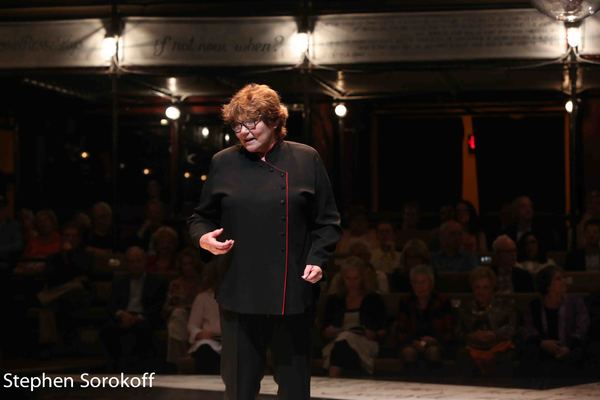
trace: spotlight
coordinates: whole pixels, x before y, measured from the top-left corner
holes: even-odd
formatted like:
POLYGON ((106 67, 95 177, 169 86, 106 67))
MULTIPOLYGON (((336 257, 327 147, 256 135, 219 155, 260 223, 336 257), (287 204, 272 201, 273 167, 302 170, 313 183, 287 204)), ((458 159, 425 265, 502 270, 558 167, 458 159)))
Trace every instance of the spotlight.
POLYGON ((110 59, 116 54, 117 50, 117 46, 118 38, 115 36, 107 36, 102 40, 101 49, 101 54, 104 59, 110 59))
POLYGON ((200 181, 206 181, 207 179, 207 175, 201 175, 200 179, 202 180, 200 181))
POLYGON ((191 177, 191 173, 187 171, 184 173, 184 178, 189 179, 191 177))
POLYGON ((167 119, 163 118, 160 120, 160 124, 163 126, 169 125, 167 124, 169 123, 167 119))
POLYGON ((334 111, 337 116, 341 118, 344 118, 347 114, 347 107, 343 104, 345 103, 341 103, 337 105, 336 104, 334 111))
POLYGON ((225 137, 224 138, 226 142, 229 142, 230 140, 230 136, 229 134, 225 134, 225 137))
POLYGON ((300 55, 306 53, 309 47, 309 37, 308 33, 304 32, 296 32, 290 39, 292 50, 294 53, 300 55))
POLYGON ((207 127, 203 127, 201 133, 202 131, 202 135, 205 139, 206 138, 209 136, 209 128, 207 127))
POLYGON ((170 106, 165 110, 165 114, 167 117, 168 118, 172 120, 176 120, 180 117, 181 113, 179 109, 175 106, 170 106))
POLYGON ((149 168, 145 168, 144 170, 143 168, 143 174, 145 175, 149 175, 151 171, 149 168))
POLYGON ((569 113, 571 113, 573 112, 574 104, 572 100, 568 100, 565 104, 564 106, 566 111, 569 113))
POLYGON ((82 151, 80 155, 82 159, 86 159, 89 158, 89 153, 85 151, 82 151))

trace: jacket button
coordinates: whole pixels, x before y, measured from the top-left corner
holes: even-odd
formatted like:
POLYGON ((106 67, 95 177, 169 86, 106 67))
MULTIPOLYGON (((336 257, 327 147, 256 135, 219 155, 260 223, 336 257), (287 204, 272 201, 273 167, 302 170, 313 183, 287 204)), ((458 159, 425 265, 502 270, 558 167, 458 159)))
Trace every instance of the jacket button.
POLYGON ((285 252, 285 248, 281 248, 281 252, 285 252))
POLYGON ((271 169, 268 171, 273 172, 274 171, 273 168, 269 168, 271 169))
POLYGON ((285 190, 286 188, 285 184, 284 186, 283 184, 281 187, 282 190, 285 190))
POLYGON ((280 236, 284 236, 285 234, 285 232, 280 232, 280 236))
POLYGON ((281 173, 280 176, 283 177, 286 175, 283 173, 281 173))
POLYGON ((285 200, 280 200, 280 204, 283 204, 281 205, 285 204, 285 200))
POLYGON ((287 217, 283 216, 282 215, 281 220, 285 220, 286 218, 287 217))

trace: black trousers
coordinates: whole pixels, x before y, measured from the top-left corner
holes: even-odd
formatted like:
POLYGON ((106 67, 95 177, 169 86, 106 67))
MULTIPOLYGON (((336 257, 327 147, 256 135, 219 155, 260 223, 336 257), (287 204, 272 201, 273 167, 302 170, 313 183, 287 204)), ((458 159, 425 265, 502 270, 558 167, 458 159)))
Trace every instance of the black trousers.
POLYGON ((243 314, 221 309, 222 352, 221 357, 221 374, 226 387, 226 400, 255 400, 260 390, 260 383, 264 375, 267 349, 271 350, 274 378, 278 385, 278 399, 288 400, 295 399, 310 400, 311 344, 311 331, 314 320, 314 311, 307 311, 302 314, 283 316, 243 314))

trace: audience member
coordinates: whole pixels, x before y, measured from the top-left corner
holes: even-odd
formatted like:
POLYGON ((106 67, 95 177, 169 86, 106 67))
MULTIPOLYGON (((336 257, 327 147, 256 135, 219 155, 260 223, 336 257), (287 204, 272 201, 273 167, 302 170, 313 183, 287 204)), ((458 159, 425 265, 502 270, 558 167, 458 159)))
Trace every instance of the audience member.
POLYGON ((201 289, 202 274, 203 264, 197 251, 192 248, 186 248, 180 254, 177 262, 179 269, 179 276, 172 280, 169 285, 165 304, 163 308, 163 314, 167 323, 167 362, 175 364, 188 352, 188 333, 187 328, 190 311, 194 299, 201 289))
POLYGON ((380 221, 377 225, 376 229, 377 239, 377 247, 372 250, 371 253, 370 263, 377 271, 381 271, 386 274, 390 274, 399 267, 400 254, 395 247, 395 240, 394 229, 392 223, 388 221, 380 221))
POLYGON ((451 220, 442 224, 439 231, 440 246, 440 250, 432 254, 432 264, 437 272, 467 272, 474 268, 478 263, 474 255, 465 251, 462 247, 463 228, 458 222, 451 220))
POLYGON ((327 298, 324 317, 322 323, 322 335, 330 342, 323 348, 324 366, 328 371, 330 377, 338 377, 345 373, 359 373, 364 370, 371 375, 374 371, 374 362, 379 350, 379 341, 385 336, 386 310, 382 299, 375 291, 374 275, 365 261, 357 257, 351 257, 342 268, 340 272, 342 279, 337 281, 335 293, 327 298))
POLYGON ((509 294, 519 292, 534 292, 533 277, 517 263, 517 248, 513 240, 507 235, 501 235, 494 241, 492 246, 493 250, 492 262, 491 266, 496 276, 496 292, 499 294, 509 294))
POLYGON ((487 238, 480 224, 480 220, 476 210, 473 204, 466 200, 460 200, 456 206, 456 220, 460 223, 463 228, 463 248, 467 251, 473 254, 483 254, 488 251, 487 244, 487 238))
POLYGON ((447 298, 435 291, 435 276, 432 268, 427 265, 418 265, 410 270, 410 280, 412 288, 412 294, 408 299, 400 301, 397 319, 397 332, 400 354, 408 370, 412 369, 421 357, 431 366, 439 366, 442 360, 443 351, 447 350, 453 336, 454 323, 450 304, 447 298))
POLYGON ((95 255, 106 255, 112 253, 113 247, 113 237, 112 233, 113 223, 113 213, 111 208, 106 202, 97 202, 92 206, 91 213, 91 231, 86 241, 86 250, 95 255))
POLYGON ((457 329, 457 337, 463 340, 465 347, 459 353, 459 363, 464 367, 470 368, 475 372, 487 376, 494 374, 511 376, 512 372, 512 362, 515 357, 515 348, 514 339, 517 327, 517 315, 513 306, 509 303, 498 298, 495 293, 496 277, 493 271, 488 267, 478 267, 471 271, 469 278, 473 294, 473 300, 462 305, 459 309, 457 329))
POLYGON ((145 251, 138 247, 130 247, 126 252, 125 258, 128 272, 127 276, 115 278, 112 285, 112 296, 109 310, 111 318, 109 322, 101 331, 101 337, 111 358, 112 370, 116 372, 122 367, 126 369, 131 366, 123 364, 123 353, 130 353, 139 364, 133 370, 140 370, 153 354, 154 350, 152 339, 152 332, 161 322, 161 310, 164 303, 165 295, 164 281, 152 274, 146 272, 147 264, 147 259, 145 251), (123 347, 121 341, 122 337, 129 339, 129 343, 123 347))
POLYGON ((411 290, 410 279, 410 272, 412 268, 418 265, 427 264, 428 266, 431 261, 431 256, 429 251, 425 242, 419 239, 412 239, 406 243, 400 255, 399 264, 399 268, 393 272, 390 278, 390 285, 393 292, 408 292, 411 290))
POLYGON ((543 244, 539 241, 535 234, 531 232, 524 233, 517 243, 517 260, 523 269, 534 275, 540 270, 550 265, 557 265, 553 259, 547 257, 543 244))
POLYGON ((600 271, 600 219, 589 219, 584 223, 582 248, 577 249, 572 251, 567 254, 565 266, 567 270, 582 271, 600 271))

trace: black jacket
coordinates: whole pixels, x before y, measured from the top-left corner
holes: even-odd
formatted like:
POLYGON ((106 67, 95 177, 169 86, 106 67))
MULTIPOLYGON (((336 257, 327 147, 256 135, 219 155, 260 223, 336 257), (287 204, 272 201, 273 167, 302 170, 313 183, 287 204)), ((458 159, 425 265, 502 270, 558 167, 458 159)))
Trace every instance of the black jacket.
POLYGON ((341 235, 340 219, 326 171, 317 152, 309 146, 281 140, 267 154, 265 163, 255 154, 247 152, 241 145, 232 146, 214 155, 211 163, 209 176, 203 188, 200 200, 188 222, 193 243, 198 246, 201 235, 221 227, 225 229, 218 240, 234 239, 235 243, 229 254, 217 256, 220 276, 216 298, 222 308, 240 313, 281 315, 302 313, 314 303, 313 286, 301 278, 307 264, 316 265, 324 269, 341 235))

